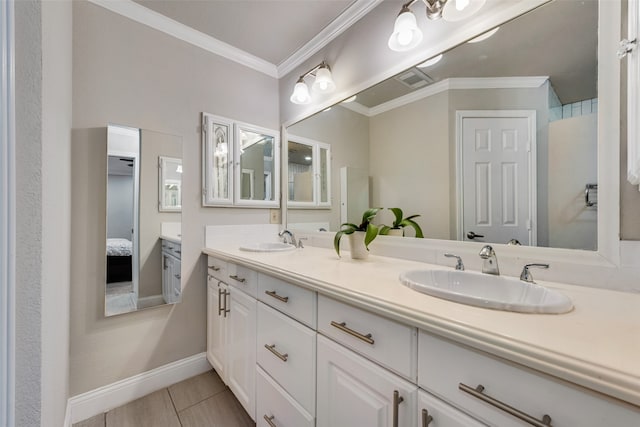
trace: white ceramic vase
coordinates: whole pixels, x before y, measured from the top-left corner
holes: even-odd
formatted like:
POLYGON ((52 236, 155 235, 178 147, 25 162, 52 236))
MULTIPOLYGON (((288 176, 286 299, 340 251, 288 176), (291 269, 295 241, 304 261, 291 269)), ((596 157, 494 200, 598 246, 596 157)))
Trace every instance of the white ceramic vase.
POLYGON ((396 236, 403 237, 404 235, 404 231, 401 227, 400 229, 389 229, 386 235, 391 236, 396 236))
POLYGON ((350 253, 352 259, 368 259, 369 252, 366 248, 364 242, 365 237, 366 233, 361 231, 357 231, 348 235, 350 247, 350 253))

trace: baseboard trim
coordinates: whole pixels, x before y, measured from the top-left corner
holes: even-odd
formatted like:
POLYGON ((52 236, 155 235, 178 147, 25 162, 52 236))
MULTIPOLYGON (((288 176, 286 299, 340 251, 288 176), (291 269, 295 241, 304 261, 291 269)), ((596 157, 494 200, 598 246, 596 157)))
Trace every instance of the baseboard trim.
POLYGON ((70 427, 74 423, 84 420, 144 396, 148 394, 209 370, 211 367, 206 358, 206 352, 195 355, 110 384, 70 398, 68 401, 64 427, 70 427))

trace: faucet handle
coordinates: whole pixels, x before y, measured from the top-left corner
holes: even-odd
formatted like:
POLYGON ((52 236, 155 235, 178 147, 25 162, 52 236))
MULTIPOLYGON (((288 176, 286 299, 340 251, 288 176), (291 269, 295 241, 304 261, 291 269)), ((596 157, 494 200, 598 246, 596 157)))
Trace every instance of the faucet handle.
POLYGON ((447 257, 452 258, 456 258, 457 260, 457 262, 455 268, 457 270, 464 271, 464 269, 465 269, 463 264, 462 259, 460 256, 450 253, 445 253, 444 256, 447 257))
POLYGON ((308 240, 308 238, 306 237, 299 237, 297 241, 297 248, 304 248, 303 241, 304 240, 308 240))
POLYGON ((533 277, 529 269, 532 267, 547 269, 551 266, 549 264, 541 263, 534 263, 530 264, 527 264, 524 266, 519 279, 528 283, 535 283, 533 279, 533 277))

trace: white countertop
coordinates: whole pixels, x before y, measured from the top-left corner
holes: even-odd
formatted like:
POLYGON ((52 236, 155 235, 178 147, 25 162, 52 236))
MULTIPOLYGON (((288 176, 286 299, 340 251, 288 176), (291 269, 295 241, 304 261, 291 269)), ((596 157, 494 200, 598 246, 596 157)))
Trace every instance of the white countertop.
POLYGON ((278 253, 241 252, 236 245, 203 249, 204 253, 226 260, 244 264, 252 268, 400 321, 563 379, 640 406, 640 295, 543 281, 537 281, 541 285, 561 291, 572 299, 575 308, 572 312, 560 315, 526 314, 492 310, 459 304, 419 293, 402 285, 398 279, 401 272, 418 268, 448 269, 442 266, 371 255, 367 261, 351 260, 347 251, 340 260, 333 250, 313 247, 278 253))
POLYGON ((181 238, 180 236, 168 235, 160 235, 160 239, 166 240, 177 244, 181 244, 181 238))

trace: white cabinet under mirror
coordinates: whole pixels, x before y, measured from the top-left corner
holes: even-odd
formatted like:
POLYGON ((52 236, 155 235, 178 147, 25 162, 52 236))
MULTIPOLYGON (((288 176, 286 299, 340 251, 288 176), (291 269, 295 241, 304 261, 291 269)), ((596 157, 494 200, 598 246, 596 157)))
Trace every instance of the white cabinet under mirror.
POLYGON ((106 222, 105 305, 105 316, 131 312, 155 306, 181 302, 181 212, 182 140, 177 136, 148 130, 115 125, 108 125, 107 130, 106 153, 107 171, 105 195, 107 203, 106 222))
POLYGON ((202 184, 203 206, 279 207, 280 193, 280 141, 279 132, 202 112, 203 174, 202 184))
POLYGON ((331 208, 331 148, 330 144, 325 143, 306 138, 293 135, 287 135, 288 155, 288 207, 294 207, 311 208, 315 207, 326 208, 331 208))

